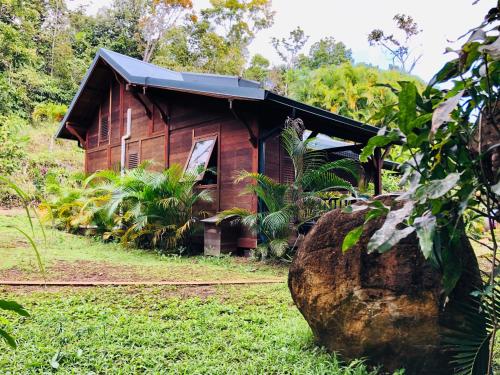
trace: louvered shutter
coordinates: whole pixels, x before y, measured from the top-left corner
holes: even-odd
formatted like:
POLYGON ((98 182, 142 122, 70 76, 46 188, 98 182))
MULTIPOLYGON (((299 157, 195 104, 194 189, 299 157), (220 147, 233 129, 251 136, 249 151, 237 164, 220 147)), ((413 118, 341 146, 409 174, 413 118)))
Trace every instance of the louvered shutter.
POLYGON ((106 115, 101 117, 100 136, 100 143, 108 143, 109 137, 109 116, 106 115))
POLYGON ((128 155, 128 159, 127 168, 130 169, 137 168, 139 164, 139 157, 138 153, 131 153, 128 155))
POLYGON ((293 163, 290 157, 283 151, 282 150, 281 167, 281 182, 284 183, 293 183, 295 178, 295 173, 293 163))

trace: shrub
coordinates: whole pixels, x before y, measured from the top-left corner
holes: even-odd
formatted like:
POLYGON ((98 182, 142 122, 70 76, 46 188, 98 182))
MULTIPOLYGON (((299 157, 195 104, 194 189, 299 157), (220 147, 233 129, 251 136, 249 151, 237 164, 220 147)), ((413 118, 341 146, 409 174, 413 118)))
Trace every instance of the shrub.
POLYGON ((352 184, 336 175, 334 171, 341 170, 358 179, 359 164, 351 159, 345 159, 329 162, 326 153, 312 149, 309 143, 314 142, 315 138, 304 139, 299 135, 302 124, 301 119, 296 120, 288 120, 281 137, 283 146, 293 163, 295 177, 293 183, 279 183, 262 174, 243 171, 238 175, 235 181, 252 180, 245 188, 244 194, 255 194, 262 203, 262 207, 257 214, 241 208, 233 208, 219 213, 220 220, 235 215, 243 225, 259 235, 260 243, 256 249, 257 255, 263 258, 270 256, 283 259, 289 257, 292 249, 288 242, 292 235, 298 231, 300 227, 319 216, 330 209, 329 201, 324 196, 333 191, 354 192, 352 184))
POLYGON ((205 215, 204 211, 197 209, 197 203, 212 201, 209 191, 197 188, 197 174, 186 174, 180 165, 173 165, 161 173, 147 170, 144 166, 128 171, 124 176, 118 177, 116 173, 109 171, 98 173, 93 177, 108 182, 101 187, 111 195, 109 201, 103 209, 107 212, 108 217, 114 216, 116 226, 107 236, 119 237, 124 244, 133 243, 142 247, 154 247, 165 250, 173 250, 188 245, 198 219, 205 215))
POLYGON ((58 122, 62 120, 67 110, 67 106, 63 104, 58 104, 49 102, 47 103, 41 103, 36 105, 32 113, 32 117, 34 124, 39 124, 42 122, 58 122))
POLYGON ((212 201, 207 190, 197 189, 196 176, 183 173, 182 166, 174 165, 162 172, 155 172, 147 169, 147 165, 143 164, 137 168, 125 172, 123 176, 114 171, 103 171, 97 172, 87 178, 77 174, 64 184, 60 183, 59 176, 50 174, 46 177, 45 190, 50 198, 42 206, 46 218, 52 220, 54 226, 72 232, 81 232, 85 229, 91 229, 93 233, 101 235, 104 240, 116 239, 125 244, 132 244, 145 248, 157 248, 164 251, 171 251, 186 247, 190 250, 189 241, 197 222, 205 213, 197 208, 198 203, 212 201))

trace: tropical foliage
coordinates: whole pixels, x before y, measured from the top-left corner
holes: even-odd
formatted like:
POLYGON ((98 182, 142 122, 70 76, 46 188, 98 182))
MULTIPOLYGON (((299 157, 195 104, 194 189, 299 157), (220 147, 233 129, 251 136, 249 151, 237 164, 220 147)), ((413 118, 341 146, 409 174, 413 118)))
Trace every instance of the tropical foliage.
POLYGON ((376 125, 388 125, 392 123, 389 113, 385 116, 374 116, 383 108, 394 105, 397 99, 396 95, 385 85, 395 85, 402 80, 414 82, 419 87, 424 87, 418 78, 409 76, 396 70, 382 71, 376 68, 361 64, 353 65, 345 63, 341 65, 326 65, 316 69, 299 69, 292 72, 293 76, 290 86, 290 93, 292 97, 298 100, 359 121, 376 125))
POLYGON ((302 139, 302 123, 300 119, 293 120, 289 119, 281 135, 283 147, 293 164, 294 170, 294 180, 290 183, 280 183, 263 174, 241 171, 235 180, 235 184, 245 180, 251 181, 246 186, 244 194, 255 194, 261 202, 260 210, 256 213, 240 208, 235 208, 223 211, 219 216, 220 220, 232 216, 237 216, 239 222, 259 235, 260 241, 257 251, 262 258, 269 256, 283 258, 290 255, 289 239, 303 225, 307 222, 315 219, 331 208, 322 196, 326 192, 336 190, 355 192, 351 183, 337 175, 334 171, 343 171, 357 179, 359 172, 359 165, 353 159, 345 159, 329 162, 325 153, 311 148, 311 144, 316 138, 302 139))
MULTIPOLYGON (((441 271, 444 292, 450 295, 462 274, 462 264, 459 250, 467 221, 480 218, 488 223, 488 240, 477 243, 488 252, 489 264, 484 273, 485 287, 479 286, 469 305, 465 306, 467 320, 464 328, 450 338, 450 343, 456 354, 453 364, 459 374, 492 374, 493 349, 498 328, 499 306, 499 287, 498 244, 494 228, 499 219, 500 205, 499 159, 500 131, 498 127, 500 91, 500 33, 495 26, 500 19, 500 4, 490 10, 482 24, 464 35, 468 38, 458 52, 459 57, 448 62, 434 77, 427 88, 421 94, 413 82, 401 82, 398 91, 398 105, 383 110, 396 112, 397 129, 383 129, 378 136, 372 138, 361 154, 361 159, 366 160, 376 147, 385 147, 396 141, 400 141, 411 158, 404 165, 406 170, 404 180, 409 182, 409 190, 398 199, 406 201, 401 209, 389 212, 382 228, 373 235, 368 245, 368 251, 384 252, 410 233, 417 232, 423 256, 441 271), (440 88, 445 82, 448 89, 440 88)), ((378 205, 366 214, 372 217, 387 213, 388 208, 378 205)))
POLYGON ((47 189, 50 199, 41 205, 47 217, 59 228, 74 232, 91 232, 99 235, 105 240, 118 239, 125 244, 133 244, 143 247, 152 247, 163 250, 180 250, 187 246, 197 222, 205 213, 197 208, 197 204, 212 201, 208 191, 197 188, 196 175, 184 174, 181 166, 174 165, 162 172, 149 171, 146 163, 137 168, 127 171, 122 175, 113 171, 100 171, 84 179, 81 175, 74 176, 72 185, 60 186, 56 179, 50 179, 47 189))
MULTIPOLYGON (((263 55, 248 55, 248 44, 261 32, 273 25, 274 17, 270 0, 208 1, 202 8, 194 7, 191 0, 114 0, 94 14, 89 14, 84 7, 70 7, 67 0, 35 1, 2 1, 0 7, 0 124, 0 172, 8 175, 28 193, 40 194, 46 178, 52 173, 68 175, 82 169, 83 154, 74 143, 55 141, 52 137, 85 72, 99 48, 103 47, 176 70, 239 75, 256 80, 275 91, 363 121, 369 120, 374 124, 387 123, 386 119, 371 119, 378 106, 394 103, 394 96, 389 89, 374 86, 378 82, 393 83, 406 77, 397 72, 382 73, 376 68, 352 66, 352 52, 345 44, 331 36, 314 42, 306 54, 302 50, 308 37, 303 29, 295 29, 288 38, 275 39, 284 59, 283 64, 274 67, 263 55), (358 73, 364 69, 372 73, 358 73)), ((18 203, 14 195, 4 189, 0 189, 0 203, 10 205, 18 203)))
POLYGON ((93 228, 99 233, 104 233, 108 228, 113 226, 113 220, 105 215, 103 211, 103 207, 109 200, 111 195, 100 187, 92 183, 92 175, 89 179, 82 173, 76 173, 66 178, 57 175, 53 173, 49 173, 45 178, 44 195, 48 198, 38 206, 46 221, 51 223, 53 227, 73 233, 77 233, 93 228))

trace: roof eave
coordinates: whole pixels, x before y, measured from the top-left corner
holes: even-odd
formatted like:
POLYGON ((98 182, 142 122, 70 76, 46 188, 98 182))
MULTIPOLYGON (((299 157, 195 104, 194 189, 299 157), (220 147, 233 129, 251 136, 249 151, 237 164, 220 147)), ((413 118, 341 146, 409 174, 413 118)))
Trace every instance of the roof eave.
MULTIPOLYGON (((114 66, 105 53, 104 49, 99 49, 92 63, 81 82, 78 90, 68 108, 64 117, 60 123, 60 125, 55 135, 55 138, 58 138, 76 140, 76 137, 66 137, 61 135, 66 123, 71 115, 73 109, 81 95, 84 89, 98 62, 101 58, 109 64, 114 66)), ((130 77, 124 72, 119 72, 128 82, 130 77)))
POLYGON ((308 113, 312 115, 317 116, 329 121, 333 121, 360 133, 366 140, 376 135, 379 129, 379 128, 369 125, 360 122, 325 110, 317 107, 312 106, 266 90, 265 95, 265 100, 294 108, 300 111, 308 113))

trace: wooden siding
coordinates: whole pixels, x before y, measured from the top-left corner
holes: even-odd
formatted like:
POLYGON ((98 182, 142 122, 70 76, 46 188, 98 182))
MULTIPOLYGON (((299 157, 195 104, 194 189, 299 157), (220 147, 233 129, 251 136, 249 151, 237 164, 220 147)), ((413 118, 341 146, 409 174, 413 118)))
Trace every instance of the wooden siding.
POLYGON ((280 137, 278 134, 277 136, 270 138, 265 141, 265 158, 264 173, 273 179, 278 182, 285 183, 293 182, 294 178, 294 169, 292 161, 283 148, 281 144, 280 137))
MULTIPOLYGON (((226 100, 179 93, 149 92, 144 95, 142 91, 135 94, 127 90, 125 84, 115 81, 107 85, 106 92, 102 97, 99 109, 90 122, 87 134, 86 172, 90 173, 97 170, 111 168, 120 170, 121 138, 125 132, 127 108, 132 108, 132 120, 131 137, 126 142, 126 166, 130 167, 147 160, 153 161, 152 168, 158 171, 175 163, 184 167, 195 138, 217 135, 217 141, 214 151, 217 162, 217 184, 202 187, 212 191, 213 201, 200 207, 212 214, 228 208, 238 207, 257 211, 257 199, 253 196, 240 196, 246 182, 233 184, 236 171, 245 170, 257 172, 258 166, 258 149, 249 141, 249 134, 245 125, 234 117, 226 100), (102 117, 109 115, 109 133, 108 138, 101 137, 102 117), (168 126, 162 117, 162 112, 169 117, 168 126), (146 107, 152 116, 147 115, 146 107)), ((244 231, 238 241, 239 247, 256 247, 256 237, 252 234, 244 231)), ((254 117, 245 113, 244 117, 254 133, 258 135, 258 124, 254 117)))

